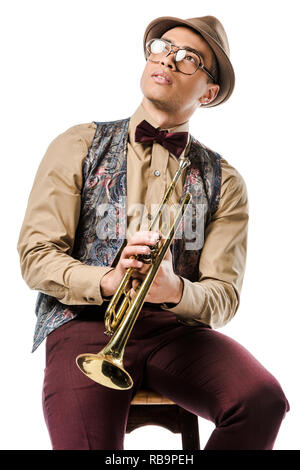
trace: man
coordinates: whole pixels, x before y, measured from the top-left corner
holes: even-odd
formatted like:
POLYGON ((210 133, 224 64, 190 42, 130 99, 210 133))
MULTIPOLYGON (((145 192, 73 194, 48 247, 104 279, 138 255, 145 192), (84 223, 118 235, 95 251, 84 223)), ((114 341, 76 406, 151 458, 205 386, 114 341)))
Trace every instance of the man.
POLYGON ((152 21, 145 31, 144 50, 147 61, 141 80, 143 100, 130 119, 77 125, 57 137, 50 145, 38 170, 29 199, 18 245, 23 277, 30 287, 40 291, 36 306, 37 322, 33 350, 46 338, 46 363, 43 396, 44 415, 54 449, 122 449, 127 416, 132 397, 140 387, 146 387, 161 393, 197 415, 214 422, 216 427, 206 445, 205 449, 272 449, 282 420, 289 406, 278 381, 241 346, 215 329, 227 323, 238 309, 246 259, 248 205, 246 185, 240 173, 217 153, 207 148, 187 132, 189 119, 198 108, 219 105, 229 99, 234 87, 234 72, 230 62, 228 42, 223 26, 215 17, 185 19, 163 17, 152 21), (179 180, 172 199, 176 205, 188 190, 192 195, 191 217, 184 220, 184 232, 175 239, 160 267, 126 347, 123 365, 133 378, 134 388, 121 391, 99 385, 83 375, 74 363, 79 353, 100 351, 108 340, 104 333, 103 319, 108 300, 117 289, 127 268, 134 268, 130 292, 132 299, 149 266, 132 255, 149 254, 149 247, 156 244, 161 226, 149 232, 148 224, 178 166, 178 158, 188 156, 191 164, 179 180))

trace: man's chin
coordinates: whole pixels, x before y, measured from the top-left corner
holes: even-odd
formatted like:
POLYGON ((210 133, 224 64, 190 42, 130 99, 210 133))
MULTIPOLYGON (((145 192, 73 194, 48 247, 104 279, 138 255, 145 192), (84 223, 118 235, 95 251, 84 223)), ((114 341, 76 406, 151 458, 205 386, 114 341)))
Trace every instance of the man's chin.
POLYGON ((158 109, 165 111, 168 111, 170 108, 170 100, 162 99, 164 98, 151 97, 147 97, 147 100, 154 106, 158 109))
POLYGON ((169 98, 171 97, 169 96, 164 95, 161 93, 156 91, 152 91, 147 93, 143 93, 145 98, 146 99, 159 109, 167 110, 172 104, 173 100, 169 98))

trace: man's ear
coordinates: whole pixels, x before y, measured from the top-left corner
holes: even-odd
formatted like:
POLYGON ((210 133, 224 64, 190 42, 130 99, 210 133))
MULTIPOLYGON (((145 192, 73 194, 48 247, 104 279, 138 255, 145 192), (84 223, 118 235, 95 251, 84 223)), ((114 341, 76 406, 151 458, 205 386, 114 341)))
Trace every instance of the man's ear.
POLYGON ((204 95, 202 95, 199 99, 199 106, 205 105, 208 104, 214 100, 217 96, 219 92, 220 88, 220 86, 216 84, 212 84, 208 83, 207 86, 207 90, 204 95))

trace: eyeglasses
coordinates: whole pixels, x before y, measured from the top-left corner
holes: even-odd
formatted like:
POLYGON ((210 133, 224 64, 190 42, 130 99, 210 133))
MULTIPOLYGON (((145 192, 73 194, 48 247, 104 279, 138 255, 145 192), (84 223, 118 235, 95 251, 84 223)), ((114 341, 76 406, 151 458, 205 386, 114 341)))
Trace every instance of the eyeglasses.
POLYGON ((215 83, 216 81, 215 79, 208 70, 204 67, 203 60, 199 52, 191 48, 183 48, 175 45, 164 39, 153 38, 146 43, 146 48, 145 53, 146 59, 154 63, 158 63, 163 59, 161 58, 167 57, 170 53, 174 53, 174 59, 176 70, 184 74, 189 75, 193 75, 200 67, 215 83), (176 52, 172 47, 176 47, 176 52))

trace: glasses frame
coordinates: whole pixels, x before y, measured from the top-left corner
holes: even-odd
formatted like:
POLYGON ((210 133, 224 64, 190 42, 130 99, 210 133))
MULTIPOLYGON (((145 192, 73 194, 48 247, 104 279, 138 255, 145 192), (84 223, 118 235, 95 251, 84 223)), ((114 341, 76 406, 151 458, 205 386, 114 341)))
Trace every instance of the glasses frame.
POLYGON ((171 50, 164 56, 166 57, 173 52, 175 57, 176 53, 180 50, 190 51, 194 53, 199 57, 200 61, 200 62, 195 71, 191 73, 187 73, 183 72, 177 68, 177 64, 175 59, 174 61, 176 70, 177 71, 186 75, 192 75, 200 69, 198 68, 202 69, 216 84, 216 80, 213 76, 203 64, 204 60, 199 51, 189 47, 181 47, 174 44, 162 38, 151 38, 146 44, 145 48, 145 52, 146 60, 148 60, 151 62, 155 63, 159 63, 161 61, 155 61, 148 58, 147 57, 147 51, 149 44, 155 40, 159 40, 163 42, 169 46, 171 50), (176 51, 172 48, 175 47, 178 49, 176 51))

